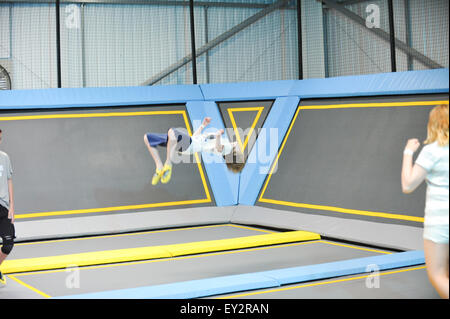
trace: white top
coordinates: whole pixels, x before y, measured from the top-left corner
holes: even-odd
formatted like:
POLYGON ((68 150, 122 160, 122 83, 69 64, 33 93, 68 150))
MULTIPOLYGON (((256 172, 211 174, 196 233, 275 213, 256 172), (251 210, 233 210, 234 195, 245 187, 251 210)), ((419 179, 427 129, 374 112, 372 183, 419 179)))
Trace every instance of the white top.
POLYGON ((12 178, 13 171, 12 168, 11 162, 9 156, 4 152, 0 151, 0 205, 4 206, 5 208, 9 209, 9 191, 8 180, 12 178))
POLYGON ((231 143, 226 139, 222 138, 220 144, 224 146, 221 152, 217 151, 216 146, 216 139, 214 135, 210 133, 211 134, 200 134, 195 136, 191 136, 192 142, 188 148, 183 152, 179 152, 182 154, 193 154, 199 152, 204 152, 213 153, 217 155, 226 155, 231 153, 233 147, 231 143))
POLYGON ((449 225, 449 146, 441 147, 436 142, 431 144, 424 146, 415 162, 423 168, 427 171, 426 181, 427 185, 425 215, 425 225, 449 225))

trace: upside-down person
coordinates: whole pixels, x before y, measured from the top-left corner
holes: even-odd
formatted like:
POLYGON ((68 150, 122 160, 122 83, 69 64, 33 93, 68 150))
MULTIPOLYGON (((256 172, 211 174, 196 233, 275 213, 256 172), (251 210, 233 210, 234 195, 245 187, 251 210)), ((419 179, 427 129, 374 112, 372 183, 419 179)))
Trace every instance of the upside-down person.
POLYGON ((182 129, 170 128, 167 133, 146 133, 144 136, 144 141, 155 163, 156 168, 152 180, 152 185, 156 185, 160 180, 164 185, 170 181, 172 173, 172 161, 175 151, 182 155, 191 155, 198 152, 202 152, 211 153, 222 156, 225 160, 228 169, 235 173, 240 172, 244 166, 244 156, 237 143, 237 142, 230 143, 227 139, 222 139, 221 137, 225 130, 217 130, 216 132, 203 134, 202 131, 210 122, 212 118, 206 117, 203 121, 201 126, 196 130, 192 136, 184 133, 182 129), (166 147, 167 153, 165 164, 162 163, 157 147, 166 147))

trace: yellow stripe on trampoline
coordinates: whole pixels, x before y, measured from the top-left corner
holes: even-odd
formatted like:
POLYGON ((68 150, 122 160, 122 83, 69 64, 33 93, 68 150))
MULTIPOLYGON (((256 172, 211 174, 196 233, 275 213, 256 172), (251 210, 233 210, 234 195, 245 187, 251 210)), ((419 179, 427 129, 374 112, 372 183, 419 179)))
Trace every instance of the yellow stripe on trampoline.
POLYGON ((51 296, 50 296, 30 285, 25 283, 19 279, 18 279, 14 276, 7 276, 11 279, 15 281, 21 285, 44 297, 47 298, 51 298, 51 296))
MULTIPOLYGON (((206 198, 202 199, 178 201, 156 203, 107 207, 72 210, 32 213, 22 213, 14 215, 16 219, 22 219, 43 217, 96 213, 110 212, 124 210, 132 210, 163 207, 209 203, 212 201, 205 175, 202 168, 200 159, 197 153, 193 155, 195 156, 205 194, 206 198)), ((34 120, 39 119, 57 119, 80 118, 111 117, 126 117, 135 116, 158 115, 172 115, 177 114, 182 115, 188 134, 192 136, 192 132, 187 115, 186 110, 168 110, 166 111, 148 111, 126 112, 92 113, 82 113, 41 115, 19 116, 10 116, 0 117, 0 121, 34 120)))
POLYGON ((10 260, 5 261, 2 265, 2 272, 6 274, 44 270, 59 269, 78 266, 78 267, 145 260, 164 258, 220 251, 240 249, 302 241, 317 240, 321 238, 319 234, 305 231, 292 231, 290 232, 259 235, 227 239, 196 242, 168 245, 102 251, 34 258, 10 260))
POLYGON ((380 212, 366 211, 349 209, 337 207, 299 203, 284 201, 263 198, 259 200, 262 202, 280 205, 287 206, 302 208, 306 208, 310 209, 331 211, 340 213, 360 215, 367 216, 385 218, 403 220, 417 222, 424 222, 424 217, 418 217, 405 215, 386 213, 380 212))
POLYGON ((424 218, 420 217, 396 214, 382 212, 378 212, 359 210, 330 206, 319 205, 286 201, 263 198, 266 191, 274 170, 278 163, 279 159, 291 132, 293 126, 299 114, 300 110, 336 109, 350 108, 379 107, 397 107, 420 106, 433 106, 441 104, 449 104, 449 100, 440 101, 428 101, 406 102, 371 103, 338 104, 330 105, 321 105, 299 106, 298 107, 277 155, 272 165, 271 169, 262 189, 259 200, 261 202, 293 207, 330 211, 342 213, 359 215, 383 218, 403 220, 417 222, 424 222, 424 218))
MULTIPOLYGON (((206 203, 212 202, 210 198, 205 199, 193 200, 166 202, 146 204, 109 207, 98 208, 88 209, 70 210, 66 211, 57 211, 37 213, 16 214, 15 219, 35 218, 40 217, 58 216, 67 215, 84 214, 88 213, 109 212, 125 210, 133 210, 149 208, 154 208, 170 206, 188 205, 206 203)), ((206 193, 209 195, 209 192, 206 193)))
POLYGON ((185 110, 174 110, 172 111, 154 111, 132 112, 117 112, 95 113, 79 113, 63 114, 41 115, 19 116, 10 116, 0 117, 0 121, 10 121, 25 120, 48 119, 57 119, 80 118, 85 118, 108 117, 126 117, 133 116, 156 115, 162 115, 185 114, 185 110))

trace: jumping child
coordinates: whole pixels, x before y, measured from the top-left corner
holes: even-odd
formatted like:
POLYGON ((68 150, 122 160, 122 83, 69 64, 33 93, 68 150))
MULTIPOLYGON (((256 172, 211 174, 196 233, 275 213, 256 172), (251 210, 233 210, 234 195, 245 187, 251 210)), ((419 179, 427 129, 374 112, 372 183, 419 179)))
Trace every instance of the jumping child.
POLYGON ((164 185, 170 181, 172 173, 172 159, 175 151, 182 155, 190 155, 199 152, 204 152, 211 153, 222 156, 225 160, 228 169, 235 173, 241 172, 244 166, 244 157, 242 152, 236 142, 231 143, 226 139, 220 138, 225 130, 219 130, 214 133, 202 134, 203 129, 210 123, 211 118, 206 117, 203 121, 201 126, 190 136, 179 129, 175 128, 170 128, 166 134, 156 133, 146 133, 144 136, 144 141, 156 165, 156 169, 152 179, 152 185, 156 185, 160 180, 164 185), (165 163, 163 165, 157 149, 158 146, 167 148, 167 154, 165 163))

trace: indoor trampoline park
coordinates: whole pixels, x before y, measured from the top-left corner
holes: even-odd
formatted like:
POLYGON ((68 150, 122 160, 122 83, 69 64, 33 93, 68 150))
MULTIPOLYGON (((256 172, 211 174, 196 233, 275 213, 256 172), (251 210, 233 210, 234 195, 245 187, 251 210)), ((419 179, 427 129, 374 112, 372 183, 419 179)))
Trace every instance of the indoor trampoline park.
POLYGON ((13 300, 127 300, 185 300, 179 313, 211 317, 207 304, 222 305, 222 314, 269 315, 267 300, 391 300, 448 299, 448 106, 449 102, 448 0, 179 0, 167 1, 145 0, 0 0, 0 301, 13 300))

